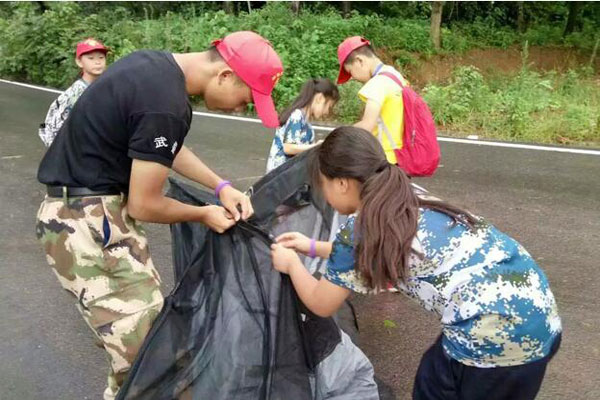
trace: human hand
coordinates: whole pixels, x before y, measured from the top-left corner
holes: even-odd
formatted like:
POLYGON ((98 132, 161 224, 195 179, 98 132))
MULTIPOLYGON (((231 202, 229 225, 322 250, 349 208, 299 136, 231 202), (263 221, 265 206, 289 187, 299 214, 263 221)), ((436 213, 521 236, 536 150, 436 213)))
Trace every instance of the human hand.
POLYGON ((286 248, 295 250, 305 255, 308 255, 310 251, 310 238, 298 232, 289 232, 281 235, 277 237, 275 241, 286 248))
POLYGON ((202 223, 206 225, 212 230, 218 233, 222 233, 233 226, 235 222, 230 213, 224 208, 220 206, 212 205, 201 207, 204 209, 205 213, 202 219, 202 223))
POLYGON ((281 245, 277 244, 271 244, 271 252, 272 262, 275 269, 280 272, 285 274, 289 274, 291 269, 295 263, 301 263, 300 259, 296 252, 281 245))
POLYGON ((240 217, 244 220, 246 220, 253 215, 254 211, 249 197, 231 186, 229 185, 222 188, 219 194, 219 199, 224 207, 231 215, 236 222, 239 221, 240 217), (241 209, 241 215, 238 209, 238 205, 241 209))

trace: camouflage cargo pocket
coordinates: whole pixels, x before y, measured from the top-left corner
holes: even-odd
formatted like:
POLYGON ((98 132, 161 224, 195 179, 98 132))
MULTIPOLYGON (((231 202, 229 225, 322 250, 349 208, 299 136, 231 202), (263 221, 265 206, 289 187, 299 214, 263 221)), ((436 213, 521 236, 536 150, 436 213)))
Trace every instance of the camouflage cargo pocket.
POLYGON ((48 260, 64 288, 77 295, 80 310, 88 323, 94 329, 124 317, 162 304, 162 296, 159 289, 160 281, 149 254, 147 240, 141 227, 127 215, 126 202, 121 196, 99 196, 69 199, 66 205, 62 199, 49 198, 44 201, 38 214, 38 222, 37 233, 44 246, 48 260))

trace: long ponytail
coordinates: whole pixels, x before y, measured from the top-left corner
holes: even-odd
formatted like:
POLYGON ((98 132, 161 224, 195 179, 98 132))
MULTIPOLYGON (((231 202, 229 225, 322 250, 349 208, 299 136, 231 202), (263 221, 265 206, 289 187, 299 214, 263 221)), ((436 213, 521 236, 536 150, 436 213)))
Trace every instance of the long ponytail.
POLYGON ((479 222, 473 215, 461 209, 430 197, 418 197, 407 176, 402 169, 389 163, 379 142, 368 131, 354 127, 346 126, 337 128, 329 134, 322 145, 317 149, 312 167, 313 182, 318 184, 320 173, 329 179, 338 178, 348 178, 355 179, 362 185, 360 194, 361 206, 355 227, 356 253, 356 269, 369 287, 376 289, 385 289, 388 284, 406 280, 408 275, 407 269, 409 256, 412 252, 412 242, 417 233, 420 206, 430 208, 448 215, 456 221, 472 228, 479 222))
POLYGON ((418 200, 408 180, 402 178, 403 173, 401 169, 384 161, 377 171, 364 182, 361 192, 361 208, 357 221, 355 236, 360 239, 357 243, 357 267, 359 272, 369 286, 378 289, 385 288, 388 283, 406 279, 406 266, 413 239, 417 232, 418 212, 418 200))

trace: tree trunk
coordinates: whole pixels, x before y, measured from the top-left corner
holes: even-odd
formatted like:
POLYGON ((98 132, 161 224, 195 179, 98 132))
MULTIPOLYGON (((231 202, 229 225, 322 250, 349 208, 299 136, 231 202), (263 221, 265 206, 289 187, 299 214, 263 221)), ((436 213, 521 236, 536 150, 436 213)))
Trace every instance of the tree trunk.
POLYGON ((291 1, 291 8, 293 12, 296 16, 298 16, 300 11, 300 1, 291 1))
POLYGON ((441 24, 442 16, 443 2, 439 1, 432 2, 431 23, 431 28, 430 33, 431 39, 436 50, 441 50, 441 24))
POLYGON ((589 66, 591 68, 593 68, 594 63, 597 53, 600 43, 600 37, 596 42, 593 50, 592 55, 590 59, 589 66))
POLYGON ((447 17, 447 21, 450 22, 452 19, 455 7, 457 6, 458 1, 452 1, 450 5, 451 6, 450 11, 447 17))
POLYGON ((517 1, 518 9, 517 26, 518 32, 522 33, 526 31, 525 27, 524 8, 524 3, 523 1, 517 1))
POLYGON ((232 15, 235 14, 234 4, 233 1, 224 1, 223 4, 224 11, 228 14, 232 15))
POLYGON ((571 33, 575 30, 578 20, 579 12, 583 4, 583 2, 573 1, 568 3, 569 10, 568 13, 567 22, 563 33, 563 37, 564 37, 571 33))
POLYGON ((36 3, 39 5, 41 13, 44 13, 48 8, 44 2, 42 1, 37 1, 36 3))
POLYGON ((342 9, 344 18, 346 18, 349 16, 351 9, 351 1, 342 1, 342 9))

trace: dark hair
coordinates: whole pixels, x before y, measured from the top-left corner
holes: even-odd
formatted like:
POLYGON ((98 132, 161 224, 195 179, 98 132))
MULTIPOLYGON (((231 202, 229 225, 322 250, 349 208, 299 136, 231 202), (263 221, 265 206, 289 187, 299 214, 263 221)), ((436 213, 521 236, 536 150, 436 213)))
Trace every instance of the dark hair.
POLYGON ((319 172, 329 179, 338 178, 354 178, 362 184, 360 196, 361 206, 355 230, 357 262, 355 268, 371 288, 380 289, 399 280, 405 281, 407 276, 406 269, 413 239, 416 235, 420 207, 426 207, 445 213, 458 222, 473 228, 480 222, 469 213, 439 200, 417 196, 405 172, 395 165, 389 163, 380 143, 372 134, 363 129, 344 125, 332 131, 313 155, 312 169, 313 186, 318 187, 319 172))
POLYGON ((368 44, 366 44, 356 49, 349 54, 344 62, 344 65, 349 65, 353 63, 358 55, 361 55, 367 57, 377 57, 377 56, 372 46, 368 44))
POLYGON ((321 93, 328 99, 334 100, 336 103, 340 97, 337 86, 329 79, 317 78, 319 79, 311 79, 305 82, 299 94, 289 107, 279 114, 279 122, 282 127, 284 125, 294 110, 305 107, 311 103, 316 93, 321 93))
POLYGON ((216 46, 212 46, 207 50, 208 54, 210 63, 211 62, 217 62, 224 61, 223 57, 220 54, 216 48, 216 46))
MULTIPOLYGON (((209 62, 214 63, 221 62, 226 63, 225 59, 224 59, 218 51, 214 45, 207 50, 208 54, 209 62)), ((233 72, 235 79, 235 84, 239 86, 245 84, 245 83, 233 70, 233 72)))

